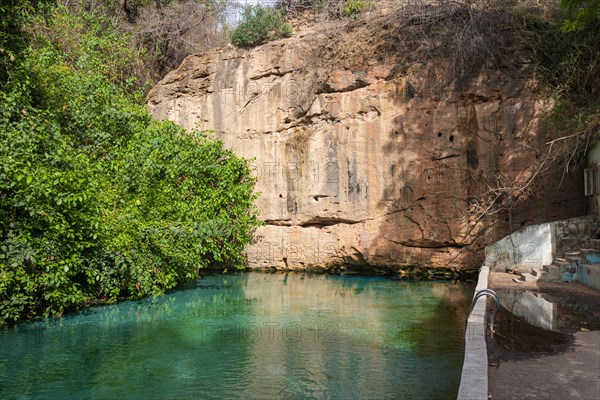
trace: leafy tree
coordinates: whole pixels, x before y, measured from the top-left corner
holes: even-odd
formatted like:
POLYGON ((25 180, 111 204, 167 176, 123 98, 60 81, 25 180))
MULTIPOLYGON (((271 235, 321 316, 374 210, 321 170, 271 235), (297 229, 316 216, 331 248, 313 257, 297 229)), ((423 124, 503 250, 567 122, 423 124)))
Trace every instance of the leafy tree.
POLYGON ((39 8, 46 4, 51 3, 51 0, 3 0, 0 4, 0 83, 5 82, 8 78, 10 67, 15 62, 27 45, 27 36, 22 29, 25 24, 29 21, 39 8))
POLYGON ((139 71, 145 68, 143 62, 146 52, 144 48, 139 49, 132 46, 134 39, 131 33, 122 32, 114 19, 97 9, 89 12, 80 7, 75 6, 70 9, 63 6, 53 7, 46 15, 38 15, 32 19, 32 29, 37 33, 33 38, 33 46, 37 48, 51 48, 56 50, 54 54, 71 67, 80 70, 94 71, 106 77, 112 82, 128 89, 133 89, 139 71))
MULTIPOLYGON (((98 19, 109 42, 105 42, 95 29, 80 37, 77 44, 65 45, 66 38, 55 32, 34 39, 9 66, 11 79, 0 87, 0 323, 58 314, 87 305, 158 294, 198 278, 202 268, 241 266, 244 248, 251 238, 251 231, 258 223, 249 163, 223 148, 223 144, 201 132, 189 133, 172 123, 153 121, 135 94, 122 90, 127 86, 113 68, 100 62, 106 54, 114 54, 116 66, 129 55, 118 48, 123 45, 113 27, 98 19)), ((69 29, 77 26, 78 22, 63 15, 48 29, 69 29)))
POLYGON ((241 20, 238 25, 233 31, 231 36, 231 40, 234 45, 241 47, 252 47, 268 41, 291 36, 293 30, 290 24, 285 22, 280 11, 276 10, 257 4, 247 6, 243 11, 241 20))

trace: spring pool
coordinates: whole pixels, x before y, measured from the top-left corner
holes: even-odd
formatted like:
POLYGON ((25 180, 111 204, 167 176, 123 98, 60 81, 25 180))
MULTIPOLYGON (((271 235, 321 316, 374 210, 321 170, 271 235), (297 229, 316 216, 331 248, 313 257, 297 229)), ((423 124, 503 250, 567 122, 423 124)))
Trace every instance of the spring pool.
POLYGON ((21 324, 0 329, 0 399, 300 399, 350 399, 355 398, 456 399, 464 354, 464 322, 474 289, 473 284, 454 282, 409 281, 386 277, 324 275, 299 273, 240 273, 206 277, 190 287, 159 298, 94 308, 57 318, 21 324))

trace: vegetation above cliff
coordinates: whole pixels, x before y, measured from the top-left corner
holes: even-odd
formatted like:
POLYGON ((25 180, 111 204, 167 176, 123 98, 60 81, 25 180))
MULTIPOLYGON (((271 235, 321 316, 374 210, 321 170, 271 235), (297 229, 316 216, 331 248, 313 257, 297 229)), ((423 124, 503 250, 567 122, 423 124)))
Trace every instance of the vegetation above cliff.
POLYGON ((2 22, 0 34, 0 213, 0 322, 54 315, 85 305, 160 294, 180 284, 198 279, 202 267, 239 265, 252 228, 257 225, 250 165, 201 132, 189 134, 173 123, 153 121, 141 104, 141 94, 124 71, 136 66, 137 56, 131 53, 130 38, 117 30, 109 18, 94 14, 70 13, 67 9, 23 0, 13 0, 9 7, 0 7, 2 22), (35 24, 41 34, 26 32, 27 24, 35 24), (69 33, 74 31, 83 33, 75 38, 69 33))
POLYGON ((291 25, 284 21, 283 17, 280 11, 276 10, 257 4, 247 6, 243 11, 241 20, 231 34, 231 40, 234 45, 242 47, 246 47, 255 46, 264 42, 291 36, 293 31, 291 25))

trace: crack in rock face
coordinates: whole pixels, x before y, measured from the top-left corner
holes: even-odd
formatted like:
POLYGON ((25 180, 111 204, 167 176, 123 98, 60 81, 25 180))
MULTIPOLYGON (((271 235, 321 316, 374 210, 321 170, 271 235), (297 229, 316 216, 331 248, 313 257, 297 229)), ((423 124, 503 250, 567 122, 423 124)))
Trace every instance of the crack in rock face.
POLYGON ((477 268, 483 259, 483 246, 523 226, 582 215, 586 200, 581 194, 581 177, 567 177, 560 186, 561 171, 549 172, 542 185, 553 189, 515 209, 510 218, 504 213, 480 219, 473 218, 473 210, 489 190, 485 182, 495 182, 498 176, 515 177, 524 173, 544 141, 537 124, 542 108, 530 91, 526 77, 508 77, 499 71, 489 71, 460 89, 441 90, 444 62, 412 65, 404 75, 393 74, 396 66, 371 61, 352 66, 325 59, 318 49, 329 44, 325 37, 316 36, 309 41, 305 36, 276 41, 247 51, 230 46, 187 58, 178 70, 170 72, 148 95, 148 110, 159 119, 171 119, 187 129, 209 130, 240 156, 255 159, 259 211, 266 225, 256 229, 254 243, 248 247, 248 265, 253 268, 324 269, 346 263, 396 270, 416 265, 437 268, 477 268), (570 207, 559 206, 567 199, 570 207))

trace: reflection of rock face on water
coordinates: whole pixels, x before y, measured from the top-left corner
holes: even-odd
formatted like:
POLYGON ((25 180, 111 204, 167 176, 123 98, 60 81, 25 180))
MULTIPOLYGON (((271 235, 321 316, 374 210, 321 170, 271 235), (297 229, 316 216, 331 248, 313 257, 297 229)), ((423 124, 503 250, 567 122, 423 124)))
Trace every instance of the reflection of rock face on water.
MULTIPOLYGON (((188 57, 178 69, 168 74, 148 95, 148 108, 155 117, 176 121, 188 129, 210 129, 240 156, 256 158, 257 192, 261 193, 257 203, 266 225, 256 230, 256 241, 247 253, 250 267, 315 268, 346 263, 392 267, 412 265, 471 267, 479 266, 482 260, 472 256, 485 245, 509 233, 505 216, 499 214, 497 220, 469 221, 468 214, 479 206, 479 196, 488 188, 480 182, 521 174, 536 156, 535 147, 546 141, 538 135, 535 120, 542 108, 527 87, 526 72, 511 74, 489 71, 459 90, 447 89, 442 77, 443 64, 398 67, 391 58, 385 63, 356 57, 342 61, 335 40, 316 32, 263 45, 248 51, 230 47, 188 57)), ((580 192, 581 178, 564 177, 560 172, 548 175, 542 185, 553 189, 527 203, 527 210, 516 209, 512 216, 513 228, 584 214, 585 198, 573 195, 580 192)))
POLYGON ((456 398, 464 354, 464 317, 474 289, 473 284, 442 282, 416 282, 376 276, 367 277, 296 273, 256 273, 208 276, 183 290, 175 291, 162 298, 120 303, 72 314, 65 318, 39 321, 0 331, 0 398, 63 398, 66 392, 73 398, 126 399, 134 393, 137 398, 291 399, 302 398, 445 399, 456 398))
POLYGON ((566 349, 572 341, 572 333, 581 330, 600 330, 600 321, 589 312, 594 305, 579 301, 571 300, 538 292, 519 290, 496 290, 502 306, 497 316, 493 338, 488 341, 493 354, 496 350, 501 355, 505 349, 513 353, 555 352, 566 349))

